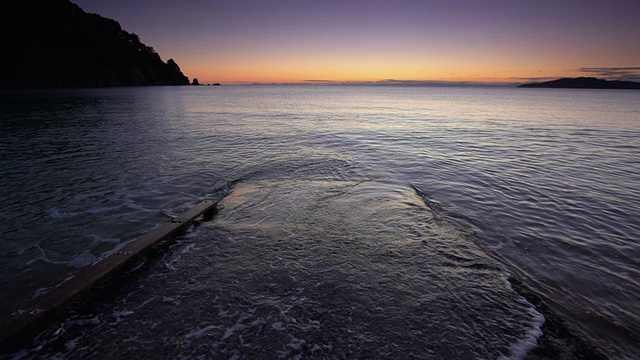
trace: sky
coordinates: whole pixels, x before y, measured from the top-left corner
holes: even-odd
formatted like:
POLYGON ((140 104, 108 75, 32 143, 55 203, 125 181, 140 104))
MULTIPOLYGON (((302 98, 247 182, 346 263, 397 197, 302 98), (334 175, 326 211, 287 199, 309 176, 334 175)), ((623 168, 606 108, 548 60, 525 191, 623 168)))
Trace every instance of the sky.
POLYGON ((586 76, 640 81, 640 0, 366 0, 76 0, 72 0, 86 11, 117 20, 126 31, 138 34, 143 43, 154 48, 164 60, 173 58, 189 78, 198 78, 201 84, 219 82, 224 84, 271 83, 391 82, 449 81, 456 82, 521 82, 542 81, 563 77, 586 76))

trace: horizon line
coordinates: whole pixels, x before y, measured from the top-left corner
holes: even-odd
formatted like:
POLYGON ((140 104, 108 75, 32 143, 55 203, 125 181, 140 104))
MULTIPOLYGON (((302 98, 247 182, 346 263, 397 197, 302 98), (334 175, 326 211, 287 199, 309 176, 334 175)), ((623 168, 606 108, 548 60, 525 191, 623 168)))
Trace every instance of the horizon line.
MULTIPOLYGON (((327 86, 389 86, 412 87, 515 87, 529 83, 536 83, 557 80, 567 78, 595 78, 610 81, 635 81, 613 77, 609 77, 580 76, 576 77, 528 77, 524 78, 516 77, 507 78, 513 81, 475 81, 469 80, 465 81, 445 80, 403 80, 389 79, 364 81, 356 80, 347 80, 343 81, 324 79, 308 79, 296 81, 287 81, 281 82, 273 81, 269 82, 251 81, 231 81, 225 84, 228 86, 252 86, 281 85, 285 86, 289 85, 327 86)), ((203 85, 218 83, 223 84, 215 80, 214 82, 204 82, 203 85)))
MULTIPOLYGON (((525 83, 521 81, 504 81, 498 82, 476 81, 460 81, 438 80, 401 80, 389 79, 373 81, 348 81, 326 80, 317 80, 312 80, 289 81, 279 82, 241 81, 231 81, 225 85, 238 86, 261 85, 297 85, 320 86, 405 86, 428 87, 448 86, 465 87, 481 86, 500 87, 515 86, 525 83)), ((211 84, 216 83, 211 81, 211 84)))

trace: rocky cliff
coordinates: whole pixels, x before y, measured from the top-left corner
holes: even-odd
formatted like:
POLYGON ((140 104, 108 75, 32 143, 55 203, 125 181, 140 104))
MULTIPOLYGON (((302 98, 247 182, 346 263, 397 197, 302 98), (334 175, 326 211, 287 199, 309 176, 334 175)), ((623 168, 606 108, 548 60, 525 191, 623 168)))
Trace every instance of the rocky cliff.
POLYGON ((154 50, 140 41, 137 35, 123 30, 118 22, 95 14, 86 13, 78 6, 67 0, 20 0, 2 5, 0 31, 3 37, 2 74, 0 78, 0 88, 48 88, 71 87, 137 86, 148 85, 189 85, 189 80, 171 58, 165 63, 154 50))

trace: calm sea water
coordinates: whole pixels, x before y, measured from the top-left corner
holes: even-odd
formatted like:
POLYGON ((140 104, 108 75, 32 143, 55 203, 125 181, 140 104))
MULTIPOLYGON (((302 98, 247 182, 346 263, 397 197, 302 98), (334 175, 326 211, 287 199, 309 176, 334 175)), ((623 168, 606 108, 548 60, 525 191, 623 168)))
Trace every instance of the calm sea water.
POLYGON ((159 351, 164 357, 316 357, 521 358, 536 343, 543 319, 539 312, 509 286, 507 273, 521 280, 579 333, 612 358, 639 358, 640 310, 640 91, 621 91, 487 88, 334 87, 278 86, 132 88, 4 93, 0 94, 0 307, 3 316, 20 311, 20 305, 209 196, 222 200, 219 216, 186 234, 111 299, 97 306, 90 316, 72 316, 19 356, 117 357, 159 351))

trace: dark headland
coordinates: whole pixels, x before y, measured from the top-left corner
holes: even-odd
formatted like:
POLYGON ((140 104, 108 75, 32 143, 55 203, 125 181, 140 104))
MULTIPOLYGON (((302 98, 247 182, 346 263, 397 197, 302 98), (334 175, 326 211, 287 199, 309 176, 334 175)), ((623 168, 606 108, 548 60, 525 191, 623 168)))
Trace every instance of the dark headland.
POLYGON ((75 4, 67 0, 22 0, 11 2, 12 6, 4 8, 0 17, 3 48, 3 73, 0 77, 0 89, 33 88, 101 87, 114 86, 173 85, 190 85, 189 80, 182 72, 174 60, 163 61, 153 48, 142 43, 137 35, 123 30, 118 22, 95 14, 87 13, 75 4))
POLYGON ((563 78, 551 81, 536 83, 529 83, 520 85, 517 87, 528 88, 565 88, 588 89, 640 89, 640 82, 615 80, 611 81, 590 77, 579 77, 577 78, 563 78))

